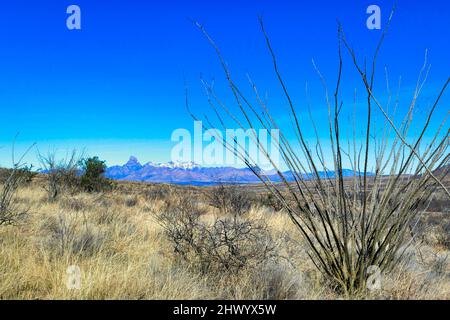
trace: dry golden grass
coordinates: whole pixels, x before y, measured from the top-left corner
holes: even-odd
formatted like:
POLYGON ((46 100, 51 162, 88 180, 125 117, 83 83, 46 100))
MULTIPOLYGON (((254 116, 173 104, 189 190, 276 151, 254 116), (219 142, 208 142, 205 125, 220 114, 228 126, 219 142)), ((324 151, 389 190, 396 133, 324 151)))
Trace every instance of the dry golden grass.
MULTIPOLYGON (((148 185, 138 184, 125 184, 112 193, 66 195, 53 202, 48 202, 45 193, 37 183, 19 190, 17 201, 25 208, 29 208, 29 215, 16 226, 0 226, 0 299, 239 299, 333 299, 342 298, 327 283, 311 263, 303 249, 302 240, 286 215, 264 207, 255 206, 245 215, 249 219, 264 218, 270 229, 280 258, 257 268, 245 268, 238 274, 202 274, 186 262, 181 262, 174 256, 172 246, 152 214, 162 208, 162 201, 144 196, 148 185), (81 271, 81 289, 68 289, 67 284, 67 267, 77 265, 81 271)), ((394 273, 383 276, 381 291, 354 298, 421 299, 450 299, 449 266, 445 258, 449 253, 448 248, 428 243, 420 246, 420 258, 415 249, 411 251, 411 258, 394 273)), ((219 214, 217 210, 200 203, 208 212, 201 218, 205 221, 211 221, 219 214)))

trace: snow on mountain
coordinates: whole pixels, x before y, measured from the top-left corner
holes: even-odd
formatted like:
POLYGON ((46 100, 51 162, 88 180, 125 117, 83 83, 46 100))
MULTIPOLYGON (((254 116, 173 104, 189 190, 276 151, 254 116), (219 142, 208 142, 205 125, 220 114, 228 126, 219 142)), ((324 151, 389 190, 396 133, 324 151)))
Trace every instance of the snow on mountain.
POLYGON ((192 169, 198 167, 200 167, 200 165, 199 165, 194 162, 186 162, 174 161, 176 162, 169 161, 171 162, 163 163, 159 163, 149 162, 145 165, 148 166, 154 167, 169 168, 173 168, 192 169))
MULTIPOLYGON (((260 181, 249 168, 219 167, 203 167, 193 162, 177 162, 159 163, 149 162, 144 165, 141 164, 136 157, 131 156, 127 163, 121 166, 120 165, 107 168, 105 175, 109 178, 119 180, 138 181, 158 183, 170 183, 181 184, 204 185, 222 183, 256 183, 260 181)), ((275 170, 269 171, 260 171, 262 175, 268 176, 272 182, 280 182, 280 178, 275 170)), ((288 181, 293 181, 294 177, 292 173, 288 171, 283 173, 288 181)), ((334 171, 327 174, 323 172, 319 172, 320 177, 334 177, 334 171)), ((352 176, 354 171, 345 169, 343 171, 344 176, 352 176)), ((303 179, 308 179, 313 178, 313 174, 305 174, 303 179)))

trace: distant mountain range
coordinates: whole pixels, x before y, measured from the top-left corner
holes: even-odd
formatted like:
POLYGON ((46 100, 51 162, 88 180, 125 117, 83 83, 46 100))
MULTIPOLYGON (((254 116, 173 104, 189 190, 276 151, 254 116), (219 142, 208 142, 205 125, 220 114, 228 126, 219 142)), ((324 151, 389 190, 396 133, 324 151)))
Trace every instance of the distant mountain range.
MULTIPOLYGON (((212 185, 220 183, 258 183, 260 181, 249 168, 219 167, 204 167, 192 162, 179 162, 157 163, 149 162, 145 164, 141 164, 136 157, 132 156, 125 165, 121 165, 108 167, 105 174, 106 177, 117 180, 136 181, 158 183, 189 184, 194 185, 212 185)), ((276 173, 272 171, 263 173, 274 182, 280 182, 280 178, 276 173)), ((293 181, 293 175, 289 170, 283 173, 288 181, 293 181)), ((344 176, 353 176, 353 171, 349 169, 343 169, 344 176)), ((305 179, 313 178, 312 174, 306 174, 305 179)), ((326 172, 320 172, 320 177, 326 177, 326 172)), ((328 172, 328 177, 334 177, 334 172, 328 172)))

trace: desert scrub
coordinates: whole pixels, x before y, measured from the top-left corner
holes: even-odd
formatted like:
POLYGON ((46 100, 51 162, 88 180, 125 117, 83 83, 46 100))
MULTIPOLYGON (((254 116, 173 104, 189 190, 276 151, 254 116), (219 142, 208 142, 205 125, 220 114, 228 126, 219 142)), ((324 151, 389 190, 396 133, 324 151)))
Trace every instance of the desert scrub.
POLYGON ((275 246, 266 224, 260 220, 249 220, 244 218, 241 213, 223 216, 214 219, 212 223, 202 221, 201 217, 206 213, 205 209, 201 209, 189 196, 174 195, 154 216, 159 224, 163 227, 165 235, 172 245, 175 256, 188 263, 202 273, 224 272, 229 273, 238 273, 241 269, 255 267, 267 261, 276 257, 275 246))
MULTIPOLYGON (((204 273, 200 268, 196 256, 192 255, 186 260, 174 252, 174 244, 166 235, 163 227, 155 221, 146 206, 162 214, 165 207, 164 201, 145 201, 145 184, 126 185, 130 192, 123 194, 117 190, 104 194, 77 194, 76 198, 85 203, 82 210, 60 204, 65 197, 49 202, 44 190, 36 183, 24 189, 19 189, 20 198, 31 210, 24 223, 0 227, 0 298, 7 299, 328 299, 345 298, 328 285, 327 279, 314 265, 308 257, 308 247, 284 211, 276 212, 267 207, 255 207, 240 217, 252 221, 264 221, 274 243, 277 257, 255 265, 251 260, 236 273, 215 266, 204 273), (71 265, 78 265, 82 273, 82 285, 80 290, 68 290, 66 286, 67 268, 71 265), (131 193, 141 194, 139 203, 133 207, 128 207, 123 200, 131 193), (73 236, 62 237, 64 233, 73 236)), ((356 298, 399 299, 411 298, 448 299, 449 295, 447 250, 435 244, 423 243, 419 251, 407 253, 408 263, 384 278, 382 290, 373 295, 361 294, 356 298)), ((200 212, 199 222, 211 228, 217 219, 231 216, 218 215, 218 211, 188 194, 191 189, 186 187, 181 194, 189 197, 200 212)), ((445 216, 436 214, 432 221, 438 221, 445 216)), ((177 194, 167 194, 166 200, 171 200, 177 194)))
POLYGON ((72 193, 78 190, 78 162, 82 155, 77 154, 77 150, 73 150, 70 154, 66 155, 66 157, 58 159, 56 153, 57 152, 49 152, 46 154, 39 153, 38 156, 41 167, 41 171, 44 173, 45 183, 43 187, 47 193, 49 201, 55 201, 62 193, 72 193))
POLYGON ((18 223, 21 219, 25 217, 29 209, 24 207, 17 195, 19 189, 24 183, 28 183, 29 175, 28 170, 17 164, 13 169, 8 170, 4 182, 0 184, 0 225, 9 225, 18 223))
POLYGON ((224 215, 228 214, 235 215, 241 215, 249 211, 251 206, 251 200, 249 192, 245 192, 244 188, 241 186, 220 184, 211 188, 205 192, 205 196, 209 205, 218 209, 224 215))

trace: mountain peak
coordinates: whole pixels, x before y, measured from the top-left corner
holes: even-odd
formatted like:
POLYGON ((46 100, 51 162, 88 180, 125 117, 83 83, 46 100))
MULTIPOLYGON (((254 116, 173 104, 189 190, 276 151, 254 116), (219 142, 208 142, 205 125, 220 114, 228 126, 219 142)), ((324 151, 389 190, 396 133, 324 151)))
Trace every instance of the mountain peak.
MULTIPOLYGON (((221 183, 259 183, 260 181, 249 168, 219 167, 203 167, 196 163, 191 161, 186 162, 178 161, 172 161, 165 163, 159 163, 149 162, 144 165, 141 164, 136 157, 132 156, 124 166, 116 166, 107 168, 106 172, 106 176, 112 179, 135 181, 143 181, 157 183, 171 183, 182 184, 205 185, 221 183)), ((257 167, 252 169, 259 172, 263 175, 269 177, 271 181, 278 182, 282 182, 276 170, 264 171, 257 167)), ((318 173, 320 178, 331 178, 335 177, 335 171, 321 172, 318 173)), ((296 178, 290 170, 283 173, 287 181, 295 181, 296 178)), ((351 177, 355 174, 353 170, 343 169, 343 176, 351 177)), ((315 179, 317 175, 309 173, 305 173, 302 175, 304 179, 315 179)), ((362 175, 359 171, 355 175, 362 175)))
POLYGON ((142 167, 142 166, 136 157, 132 156, 131 155, 128 161, 125 165, 127 167, 135 168, 139 168, 142 167))

